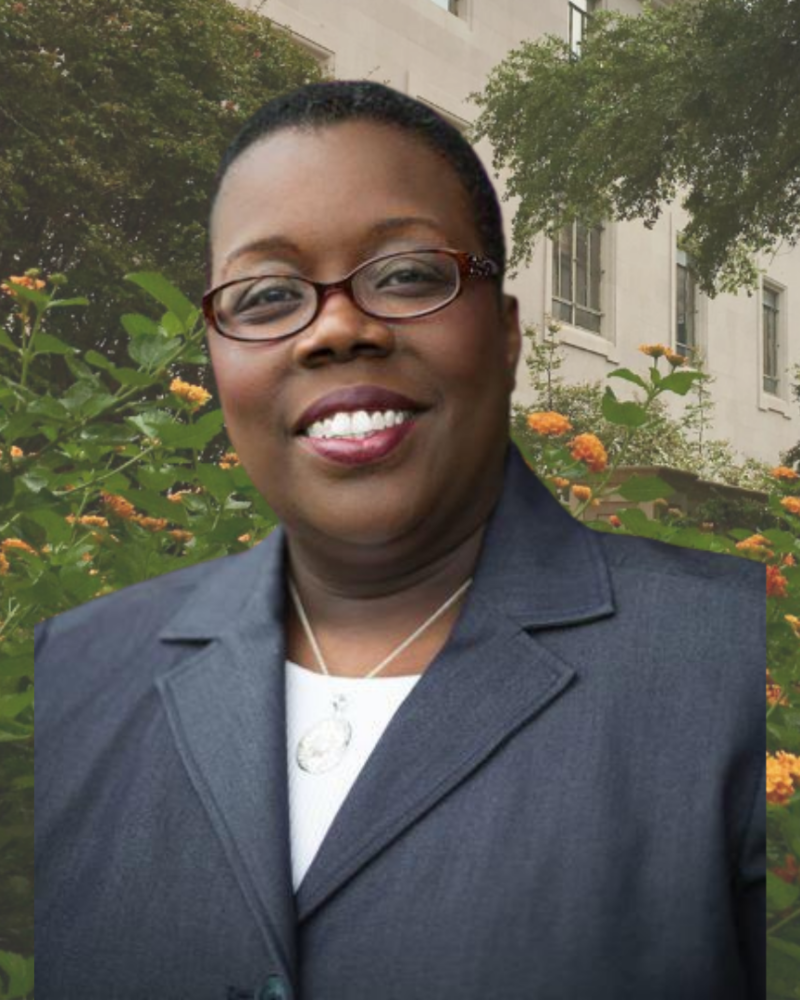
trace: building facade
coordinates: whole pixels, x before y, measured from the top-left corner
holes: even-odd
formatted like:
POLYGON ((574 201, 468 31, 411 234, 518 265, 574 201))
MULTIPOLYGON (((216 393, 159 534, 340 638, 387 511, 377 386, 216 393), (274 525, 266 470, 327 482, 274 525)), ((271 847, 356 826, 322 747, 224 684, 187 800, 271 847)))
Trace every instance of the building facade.
MULTIPOLYGON (((521 268, 507 289, 519 299, 523 323, 545 328, 548 315, 559 319, 566 358, 562 373, 568 381, 601 380, 619 364, 642 371, 647 361, 637 349, 641 343, 661 342, 682 353, 698 350, 713 381, 713 437, 726 439, 742 455, 777 464, 779 453, 800 441, 800 407, 792 396, 793 366, 800 363, 800 250, 780 253, 761 262, 767 273, 757 293, 722 294, 711 300, 698 292, 677 241, 686 218, 679 205, 668 206, 652 231, 637 221, 608 224, 593 232, 577 224, 553 240, 539 238, 529 267, 521 268)), ((483 89, 491 69, 524 40, 554 33, 579 46, 587 15, 600 6, 635 14, 642 9, 638 0, 420 0, 270 0, 262 12, 309 50, 332 77, 374 79, 423 100, 463 128, 478 114, 468 95, 483 89)), ((516 399, 524 405, 532 402, 524 368, 520 369, 516 399)), ((491 165, 491 150, 485 142, 477 148, 487 166, 491 165)), ((507 233, 513 216, 514 202, 504 202, 507 233)), ((684 404, 677 400, 673 408, 677 416, 684 404)), ((258 3, 239 0, 246 7, 258 3)))

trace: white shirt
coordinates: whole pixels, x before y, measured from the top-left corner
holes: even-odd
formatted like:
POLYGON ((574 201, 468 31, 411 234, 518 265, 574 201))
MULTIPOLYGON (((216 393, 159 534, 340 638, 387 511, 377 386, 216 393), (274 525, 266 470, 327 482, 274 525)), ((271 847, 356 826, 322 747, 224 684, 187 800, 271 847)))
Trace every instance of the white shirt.
POLYGON ((288 782, 293 885, 297 889, 311 864, 336 814, 392 717, 422 675, 363 679, 325 676, 287 660, 286 669, 286 704, 288 751, 288 782), (352 728, 351 740, 340 763, 327 772, 316 774, 306 772, 297 764, 297 743, 315 724, 335 716, 333 705, 336 696, 343 696, 346 703, 339 714, 349 722, 352 728))

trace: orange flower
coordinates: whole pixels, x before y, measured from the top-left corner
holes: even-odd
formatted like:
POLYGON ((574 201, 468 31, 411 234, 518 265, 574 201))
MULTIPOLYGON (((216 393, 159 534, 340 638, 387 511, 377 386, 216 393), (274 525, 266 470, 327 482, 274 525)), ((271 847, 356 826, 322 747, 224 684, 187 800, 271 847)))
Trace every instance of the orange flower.
POLYGON ((775 868, 771 869, 772 873, 784 881, 791 884, 797 882, 800 874, 800 869, 795 858, 791 855, 785 855, 785 864, 783 868, 775 868))
POLYGON ((571 492, 579 501, 587 501, 591 499, 592 495, 592 491, 590 487, 582 485, 573 485, 571 492))
POLYGON ((774 757, 766 753, 766 776, 767 802, 779 805, 786 805, 795 792, 794 780, 800 777, 800 758, 792 754, 779 750, 774 757))
POLYGON ((183 496, 190 494, 192 492, 189 490, 181 490, 167 495, 167 499, 171 502, 176 503, 181 503, 183 496))
POLYGON ((577 436, 569 443, 572 457, 577 460, 584 461, 592 472, 602 472, 607 466, 607 453, 602 443, 594 434, 585 433, 577 436))
POLYGON ((784 466, 779 466, 772 469, 770 474, 776 479, 793 480, 800 478, 800 476, 794 469, 784 466))
POLYGON ((0 549, 5 552, 15 549, 27 552, 34 555, 37 555, 36 550, 23 540, 15 538, 4 539, 0 544, 0 549))
POLYGON ((10 456, 13 458, 20 458, 24 457, 24 453, 22 449, 17 446, 11 446, 10 451, 10 456))
POLYGON ((572 424, 566 416, 554 411, 539 411, 528 414, 527 421, 528 427, 536 433, 545 436, 560 436, 572 430, 572 424))
POLYGON ((800 618, 794 615, 788 614, 784 615, 785 619, 792 629, 795 636, 800 640, 800 618))
POLYGON ((609 523, 614 527, 618 528, 622 526, 622 523, 620 519, 617 515, 610 515, 608 518, 609 523))
POLYGON ((186 382, 178 378, 174 378, 170 384, 170 391, 177 396, 193 404, 195 409, 201 407, 211 399, 211 394, 203 388, 186 382))
POLYGON ((65 519, 68 523, 73 524, 77 523, 86 526, 90 526, 108 528, 109 524, 108 520, 104 517, 92 515, 87 515, 76 517, 73 515, 67 515, 65 519))
POLYGON ((782 565, 791 567, 795 565, 796 563, 795 557, 791 554, 786 554, 782 561, 782 565))
POLYGON ((169 531, 169 535, 177 541, 182 542, 188 542, 194 537, 193 533, 185 530, 177 529, 169 531))
POLYGON ((109 507, 111 512, 118 517, 124 520, 130 520, 134 518, 135 514, 135 506, 122 496, 102 492, 101 499, 104 504, 109 507))
MULTIPOLYGON (((45 281, 24 275, 22 276, 10 276, 9 281, 14 285, 23 287, 32 290, 39 290, 45 286, 45 281)), ((0 285, 0 289, 7 294, 14 295, 14 289, 6 283, 0 285)))
POLYGON ((795 515, 800 515, 800 497, 789 496, 781 499, 780 503, 786 510, 795 515))
POLYGON ((766 685, 766 699, 768 704, 773 705, 777 704, 788 705, 788 699, 783 693, 782 688, 772 680, 769 670, 767 670, 766 675, 767 682, 766 685))
POLYGON ((687 363, 687 357, 667 348, 664 355, 670 365, 674 368, 683 365, 687 363))
POLYGON ((770 542, 763 535, 755 534, 737 543, 735 547, 739 550, 752 555, 758 558, 771 558, 774 554, 772 550, 768 548, 770 542))
POLYGON ((250 533, 245 533, 237 538, 237 542, 238 541, 243 544, 247 544, 251 541, 251 537, 250 533))
POLYGON ((656 359, 666 355, 671 349, 660 343, 656 343, 654 344, 644 344, 639 346, 638 350, 650 357, 656 359))
POLYGON ((162 531, 166 527, 168 523, 167 519, 149 517, 141 515, 134 515, 130 519, 147 530, 154 532, 162 531))
POLYGON ((558 476, 551 477, 551 482, 559 489, 564 489, 570 485, 570 480, 566 478, 558 476))
POLYGON ((2 552, 0 552, 0 575, 7 575, 10 570, 10 563, 2 552))
POLYGON ((788 596, 788 582, 785 576, 781 574, 777 566, 767 566, 767 583, 766 588, 768 597, 783 598, 788 596))

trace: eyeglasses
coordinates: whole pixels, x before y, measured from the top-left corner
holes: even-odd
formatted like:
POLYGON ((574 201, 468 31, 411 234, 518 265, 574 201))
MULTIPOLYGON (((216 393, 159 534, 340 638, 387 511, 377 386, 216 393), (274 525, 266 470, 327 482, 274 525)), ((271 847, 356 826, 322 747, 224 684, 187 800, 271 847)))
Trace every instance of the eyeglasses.
POLYGON ((467 278, 496 278, 501 271, 494 261, 465 251, 423 248, 384 255, 367 260, 337 282, 316 282, 300 276, 281 274, 266 274, 229 281, 205 293, 201 302, 206 321, 221 335, 234 340, 254 342, 279 341, 299 333, 316 320, 326 298, 332 291, 341 290, 369 317, 388 320, 404 320, 429 315, 446 307, 458 297, 467 278))

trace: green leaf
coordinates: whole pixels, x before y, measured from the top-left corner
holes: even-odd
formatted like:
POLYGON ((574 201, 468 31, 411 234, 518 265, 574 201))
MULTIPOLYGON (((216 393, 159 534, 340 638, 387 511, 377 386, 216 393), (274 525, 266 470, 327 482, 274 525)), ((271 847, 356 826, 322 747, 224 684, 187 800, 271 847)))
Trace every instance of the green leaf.
POLYGON ((221 431, 224 420, 222 410, 215 410, 206 414, 193 424, 171 424, 162 428, 158 435, 167 447, 202 449, 221 431))
POLYGON ((9 287, 13 290, 13 296, 34 304, 39 309, 44 310, 47 306, 50 300, 50 295, 38 290, 30 289, 15 283, 11 283, 9 287))
POLYGON ((11 1000, 21 1000, 31 994, 34 988, 34 956, 27 957, 0 950, 0 968, 2 968, 9 980, 7 989, 3 996, 11 1000))
POLYGON ((16 345, 2 326, 0 326, 0 345, 16 352, 19 352, 20 348, 16 345))
POLYGON ((139 364, 151 369, 161 366, 172 356, 175 350, 174 342, 158 338, 154 338, 147 335, 138 335, 131 338, 128 345, 128 355, 139 364))
POLYGON ((198 480, 208 492, 218 501, 224 502, 229 495, 235 491, 235 485, 228 472, 215 465, 198 463, 195 472, 198 480))
POLYGON ((624 498, 636 502, 645 502, 670 496, 674 491, 668 483, 656 476, 632 476, 616 488, 616 492, 624 498))
POLYGON ((156 380, 145 372, 138 369, 126 368, 120 368, 116 366, 108 359, 94 350, 90 350, 83 356, 87 362, 106 371, 118 382, 123 385, 133 385, 142 387, 154 384, 156 380))
POLYGON ((14 495, 14 478, 6 472, 0 471, 0 504, 4 505, 10 503, 14 495))
POLYGON ((605 419, 612 423, 631 428, 638 427, 645 423, 647 416, 645 411, 641 404, 634 402, 622 402, 618 401, 612 389, 607 386, 602 401, 602 412, 605 419))
POLYGON ((123 327, 130 336, 159 336, 159 327, 153 320, 141 314, 124 314, 121 318, 121 322, 123 327))
POLYGON ((624 379, 646 389, 647 387, 646 383, 640 376, 629 369, 625 368, 619 368, 608 373, 608 377, 616 377, 624 379))
POLYGON ((34 660, 33 655, 19 655, 0 658, 0 677, 5 679, 17 681, 20 677, 34 677, 34 660))
MULTIPOLYGON (((788 883, 774 874, 772 871, 767 871, 767 906, 774 911, 781 911, 791 906, 797 899, 800 894, 800 889, 797 885, 788 883)), ((798 957, 800 957, 800 949, 798 949, 798 957)))
POLYGON ((658 527, 654 522, 650 520, 642 510, 638 508, 631 508, 626 510, 622 510, 618 512, 620 520, 626 529, 637 535, 644 537, 654 537, 658 532, 658 527))
POLYGON ((705 377, 702 372, 692 371, 675 371, 661 379, 660 386, 661 389, 671 391, 681 396, 686 395, 696 381, 705 377))
POLYGON ((40 332, 36 334, 34 342, 34 354, 55 354, 64 355, 76 353, 76 349, 67 344, 58 338, 46 333, 40 332))
POLYGON ((41 507, 26 512, 25 517, 30 519, 46 530, 48 540, 53 544, 58 544, 68 541, 72 532, 72 528, 65 519, 63 515, 56 513, 51 507, 41 507))
POLYGON ((161 274, 154 272, 137 272, 126 275, 126 279, 138 285, 176 316, 185 327, 195 310, 195 306, 161 274))
POLYGON ((89 299, 85 297, 76 297, 69 299, 57 299, 51 300, 47 307, 48 310, 55 308, 65 307, 82 306, 88 306, 90 303, 89 299))

